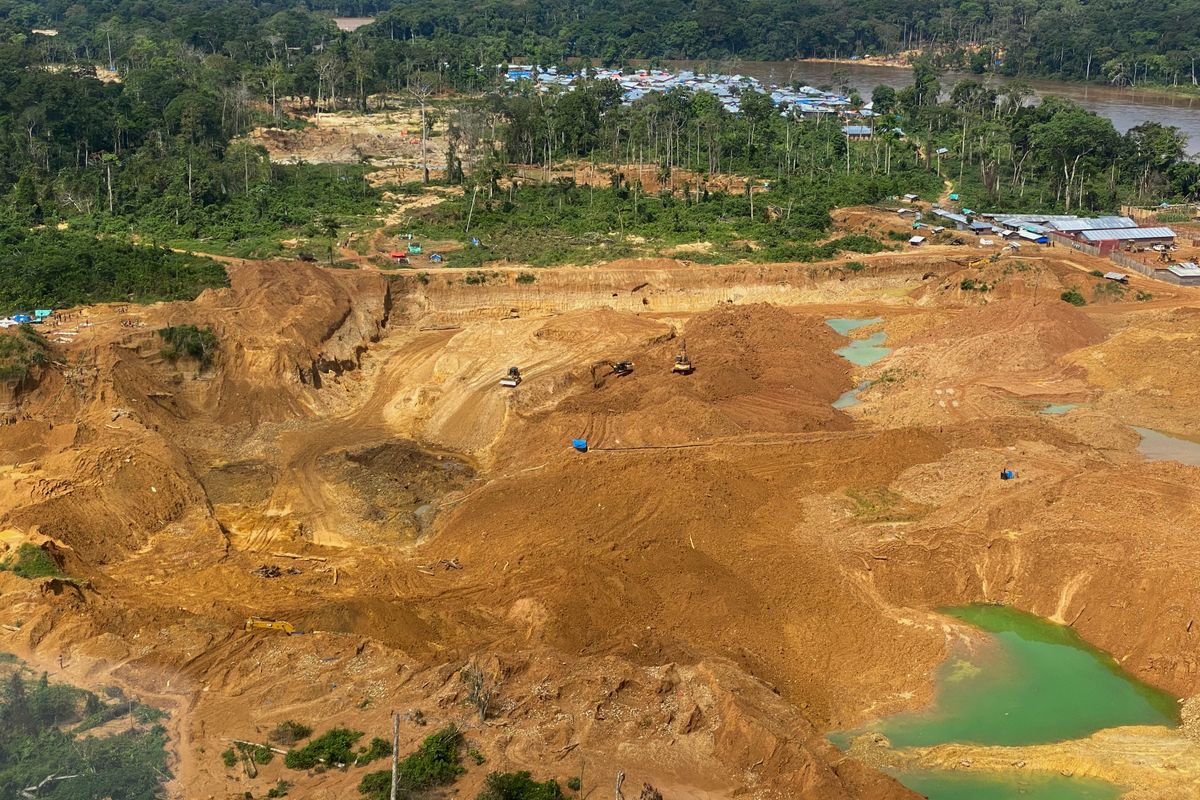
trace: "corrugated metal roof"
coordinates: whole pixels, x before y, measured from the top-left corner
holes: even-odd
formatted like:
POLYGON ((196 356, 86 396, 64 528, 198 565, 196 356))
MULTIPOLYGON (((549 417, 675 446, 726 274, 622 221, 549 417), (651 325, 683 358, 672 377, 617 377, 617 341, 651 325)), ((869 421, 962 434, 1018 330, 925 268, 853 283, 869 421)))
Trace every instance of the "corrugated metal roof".
POLYGON ((1126 274, 1117 272, 1106 272, 1103 277, 1110 280, 1122 281, 1127 280, 1128 276, 1126 274))
POLYGON ((1168 268, 1168 271, 1179 277, 1191 277, 1200 278, 1200 267, 1193 264, 1180 264, 1168 268))
POLYGON ((866 126, 844 126, 842 130, 845 135, 852 136, 864 136, 871 135, 872 129, 866 126))
POLYGON ((1088 230, 1106 230, 1136 228, 1138 224, 1129 217, 1117 216, 1110 216, 1097 218, 1079 218, 1071 220, 1049 220, 1050 227, 1063 232, 1076 232, 1088 230))
POLYGON ((1083 230, 1080 235, 1087 241, 1141 240, 1169 238, 1173 239, 1176 235, 1173 230, 1168 227, 1155 227, 1151 228, 1130 228, 1110 230, 1083 230))

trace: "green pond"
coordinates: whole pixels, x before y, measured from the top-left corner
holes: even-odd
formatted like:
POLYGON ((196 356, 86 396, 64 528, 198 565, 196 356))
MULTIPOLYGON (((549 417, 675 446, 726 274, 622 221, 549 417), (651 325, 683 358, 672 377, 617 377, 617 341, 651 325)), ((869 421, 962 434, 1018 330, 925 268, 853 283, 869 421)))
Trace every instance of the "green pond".
POLYGON ((842 394, 832 405, 836 409, 844 409, 856 405, 860 402, 859 395, 872 385, 870 381, 864 381, 855 387, 842 394))
MULTIPOLYGON (((1127 725, 1178 725, 1178 707, 1174 698, 1125 674, 1112 657, 1082 641, 1074 630, 1007 607, 974 604, 942 611, 989 634, 970 647, 959 647, 937 671, 935 701, 926 709, 893 715, 852 731, 838 731, 829 738, 844 750, 853 737, 871 730, 884 734, 895 748, 932 746, 952 742, 1010 746, 1053 742, 1085 737, 1101 729, 1127 725)), ((991 798, 1044 798, 1058 800, 1092 800, 1118 797, 1118 788, 1103 783, 1030 774, 993 776, 935 772, 897 773, 898 780, 934 800, 987 800, 991 798)))
POLYGON ((1134 430, 1140 434, 1142 438, 1138 448, 1140 453, 1149 460, 1170 460, 1194 466, 1200 466, 1200 443, 1195 442, 1185 439, 1174 437, 1146 428, 1135 427, 1134 430))
POLYGON ((1053 415, 1060 415, 1065 414, 1075 409, 1080 407, 1080 404, 1074 403, 1065 403, 1061 404, 1051 404, 1044 407, 1040 410, 1040 414, 1053 415))
MULTIPOLYGON (((834 351, 839 355, 858 366, 868 366, 877 362, 891 353, 891 349, 883 346, 886 339, 886 332, 879 331, 864 339, 852 340, 849 345, 834 351)), ((884 320, 880 317, 864 319, 837 318, 826 320, 826 323, 838 333, 844 335, 855 329, 877 324, 884 320)))
POLYGON ((1117 800, 1123 792, 1122 788, 1099 780, 1028 773, 1010 776, 990 776, 965 773, 932 772, 908 772, 897 776, 905 786, 932 800, 1117 800))
POLYGON ((853 330, 859 328, 877 324, 883 321, 883 317, 874 317, 872 318, 857 319, 849 318, 836 318, 826 320, 826 323, 838 333, 844 336, 853 330))

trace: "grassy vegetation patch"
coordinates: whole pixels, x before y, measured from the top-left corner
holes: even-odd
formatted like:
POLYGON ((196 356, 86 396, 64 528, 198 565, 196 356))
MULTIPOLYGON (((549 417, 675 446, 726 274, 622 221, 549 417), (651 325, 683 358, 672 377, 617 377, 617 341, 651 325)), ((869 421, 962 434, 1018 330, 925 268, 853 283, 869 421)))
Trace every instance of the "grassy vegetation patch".
POLYGON ((0 333, 0 380, 20 380, 27 375, 31 367, 48 362, 50 355, 49 344, 29 325, 21 325, 0 333))
POLYGON ((519 186, 477 204, 472 213, 469 199, 452 197, 439 204, 414 210, 412 228, 420 237, 439 240, 463 240, 466 216, 472 214, 471 235, 480 239, 480 246, 453 251, 446 263, 456 267, 477 267, 501 259, 538 266, 587 263, 639 255, 669 254, 678 245, 703 241, 712 245, 708 252, 686 254, 690 261, 719 263, 742 259, 754 261, 808 261, 830 259, 840 252, 874 253, 884 249, 883 243, 866 235, 852 235, 817 243, 831 223, 827 210, 840 201, 868 202, 887 195, 887 181, 859 183, 852 177, 829 181, 781 181, 766 192, 755 193, 753 204, 747 195, 718 193, 682 196, 669 193, 645 194, 637 186, 596 189, 562 181, 551 184, 519 186))
POLYGON ((30 543, 24 543, 19 546, 16 555, 0 562, 0 570, 9 571, 22 578, 31 579, 46 577, 60 577, 64 574, 58 564, 48 552, 30 543))

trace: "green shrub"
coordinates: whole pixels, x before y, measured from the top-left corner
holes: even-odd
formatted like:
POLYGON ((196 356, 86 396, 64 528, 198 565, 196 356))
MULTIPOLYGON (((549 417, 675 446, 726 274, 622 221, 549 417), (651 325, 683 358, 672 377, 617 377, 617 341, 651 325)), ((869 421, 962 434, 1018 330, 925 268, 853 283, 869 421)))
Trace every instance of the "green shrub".
POLYGON ((267 796, 269 798, 281 798, 287 796, 291 787, 290 783, 281 779, 277 784, 268 791, 267 796))
POLYGON ((484 789, 478 796, 478 800, 564 800, 565 796, 556 781, 550 780, 543 783, 536 783, 529 772, 523 771, 514 773, 505 773, 493 772, 487 776, 484 789))
POLYGON ((0 570, 11 571, 20 578, 31 579, 46 577, 59 577, 63 574, 58 564, 48 552, 30 543, 23 543, 18 549, 15 558, 7 559, 0 563, 0 570))
POLYGON ((575 776, 568 779, 567 786, 571 791, 581 791, 582 787, 581 777, 575 776))
POLYGON ((1135 296, 1137 301, 1148 301, 1153 299, 1153 294, 1149 292, 1142 290, 1138 290, 1135 296))
POLYGON ((237 763, 237 755, 234 748, 230 747, 221 753, 221 757, 224 764, 227 768, 233 768, 237 763))
POLYGON ((392 748, 391 743, 386 740, 379 737, 374 737, 368 746, 359 749, 355 762, 356 765, 361 766, 371 763, 371 762, 390 755, 392 748))
POLYGON ((211 328, 201 328, 188 324, 160 329, 158 333, 164 344, 160 354, 167 360, 173 363, 184 356, 196 362, 203 368, 209 366, 219 346, 219 341, 211 328))
POLYGON ((284 763, 288 768, 303 770, 312 769, 321 763, 330 766, 337 764, 351 764, 354 760, 353 746, 363 736, 363 732, 342 728, 334 728, 324 734, 299 750, 293 750, 286 755, 284 763))
POLYGON ((1086 300, 1076 288, 1072 288, 1065 291, 1060 294, 1060 299, 1074 306, 1081 307, 1086 305, 1086 300))
POLYGON ((312 732, 311 727, 292 720, 287 720, 278 724, 267 736, 269 741, 280 745, 289 747, 310 736, 312 732))
POLYGON ((0 380, 20 380, 27 375, 31 367, 46 363, 49 359, 49 346, 41 336, 31 326, 26 324, 5 332, 0 332, 0 380))
MULTIPOLYGON (((398 795, 407 798, 434 787, 452 784, 465 770, 461 765, 460 752, 463 745, 463 736, 454 725, 450 725, 425 739, 415 752, 408 756, 399 763, 397 775, 398 795)), ((359 792, 374 800, 385 800, 390 792, 391 770, 382 770, 365 775, 359 786, 359 792)))
POLYGON ((864 270, 867 265, 862 262, 858 261, 850 261, 845 264, 845 268, 853 272, 858 272, 864 270))
POLYGON ((517 284, 526 285, 536 283, 537 278, 535 274, 528 272, 520 272, 517 276, 515 280, 517 284))
POLYGON ((1090 273, 1093 276, 1099 278, 1103 278, 1104 274, 1101 270, 1091 270, 1090 273))

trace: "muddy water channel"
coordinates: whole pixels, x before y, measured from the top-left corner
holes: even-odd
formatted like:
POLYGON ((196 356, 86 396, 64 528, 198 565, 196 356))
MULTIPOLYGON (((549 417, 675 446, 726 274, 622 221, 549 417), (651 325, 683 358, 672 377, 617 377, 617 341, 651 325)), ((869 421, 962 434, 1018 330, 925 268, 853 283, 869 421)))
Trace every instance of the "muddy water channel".
MULTIPOLYGON (((1047 743, 1083 738, 1101 729, 1131 725, 1177 725, 1177 704, 1173 697, 1139 682, 1123 672, 1113 658, 1081 641, 1073 630, 1009 608, 984 605, 948 609, 943 612, 981 630, 983 635, 956 649, 938 671, 935 701, 929 708, 897 714, 855 730, 835 733, 830 738, 844 750, 855 737, 868 733, 883 735, 895 750, 951 743, 1012 746, 1047 743)), ((982 800, 1008 798, 1056 800, 1104 800, 1120 796, 1120 788, 1102 782, 1013 770, 1013 774, 980 775, 943 772, 896 772, 899 781, 934 800, 982 800)))

